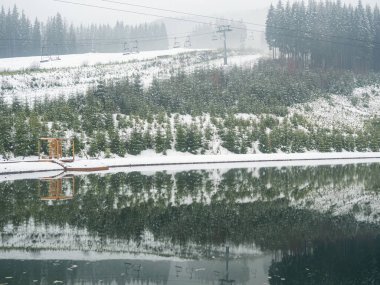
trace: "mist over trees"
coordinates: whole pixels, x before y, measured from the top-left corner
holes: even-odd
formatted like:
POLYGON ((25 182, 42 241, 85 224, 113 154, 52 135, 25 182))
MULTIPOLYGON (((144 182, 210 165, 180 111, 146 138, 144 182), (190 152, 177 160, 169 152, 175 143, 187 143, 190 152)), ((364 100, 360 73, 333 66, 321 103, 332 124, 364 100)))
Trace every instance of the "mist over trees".
POLYGON ((40 55, 47 56, 74 53, 99 52, 121 52, 145 50, 168 49, 168 41, 165 24, 143 24, 135 26, 126 25, 122 22, 117 22, 114 26, 108 25, 92 25, 86 26, 82 25, 77 27, 67 23, 63 17, 58 13, 53 17, 49 18, 45 24, 37 19, 31 20, 15 6, 11 9, 6 10, 2 5, 0 13, 0 57, 10 57, 40 55))
POLYGON ((247 39, 247 34, 248 34, 246 25, 241 21, 230 21, 221 19, 212 24, 200 24, 196 26, 190 34, 191 46, 195 48, 220 48, 223 44, 222 34, 217 32, 217 25, 229 25, 232 27, 230 32, 227 33, 228 39, 228 48, 242 48, 245 46, 247 39))
POLYGON ((375 70, 380 71, 380 13, 378 7, 363 6, 360 0, 356 6, 343 4, 339 1, 325 1, 321 2, 312 0, 307 3, 301 2, 283 4, 280 0, 275 7, 271 6, 267 15, 266 30, 266 39, 273 52, 273 57, 287 59, 289 64, 300 67, 307 66, 322 68, 340 68, 360 71, 375 70))

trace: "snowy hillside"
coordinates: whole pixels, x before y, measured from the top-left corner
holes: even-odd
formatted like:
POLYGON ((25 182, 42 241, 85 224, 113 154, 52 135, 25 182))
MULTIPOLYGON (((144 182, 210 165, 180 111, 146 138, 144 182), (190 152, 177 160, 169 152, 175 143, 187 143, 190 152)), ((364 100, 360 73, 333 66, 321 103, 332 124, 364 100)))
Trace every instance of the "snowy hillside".
POLYGON ((290 109, 291 113, 296 113, 301 114, 313 123, 321 127, 330 128, 351 128, 354 130, 360 130, 363 126, 364 122, 369 119, 380 116, 380 87, 377 85, 360 88, 356 88, 350 96, 334 95, 334 94, 327 98, 320 98, 310 103, 296 105, 290 109))
MULTIPOLYGON (((33 104, 34 100, 42 99, 46 96, 50 98, 57 97, 62 97, 66 98, 73 94, 85 92, 90 86, 94 86, 99 80, 117 80, 136 75, 140 76, 145 86, 149 85, 153 78, 168 78, 175 69, 183 69, 190 72, 198 68, 223 66, 222 54, 215 51, 203 50, 173 49, 171 50, 142 52, 137 54, 124 55, 120 53, 103 54, 97 53, 65 55, 60 57, 61 59, 40 64, 40 57, 10 58, 0 59, 0 93, 7 102, 11 102, 16 98, 21 101, 33 104)), ((255 55, 236 55, 229 58, 231 65, 252 66, 262 55, 255 55)))
POLYGON ((172 50, 150 51, 146 51, 138 53, 132 53, 124 56, 122 53, 99 53, 73 54, 63 55, 59 56, 60 60, 54 60, 57 58, 53 57, 46 62, 40 62, 42 58, 38 56, 26 57, 6 58, 0 59, 0 71, 15 71, 33 69, 55 69, 85 66, 91 66, 100 64, 119 63, 134 61, 142 61, 164 56, 172 56, 196 50, 182 49, 170 49, 172 50))

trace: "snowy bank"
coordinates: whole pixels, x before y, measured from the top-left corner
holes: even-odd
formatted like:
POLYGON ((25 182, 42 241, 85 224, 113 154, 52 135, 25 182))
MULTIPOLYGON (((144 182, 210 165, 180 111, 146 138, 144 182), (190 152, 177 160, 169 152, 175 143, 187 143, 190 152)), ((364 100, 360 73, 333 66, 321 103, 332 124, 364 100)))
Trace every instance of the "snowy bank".
MULTIPOLYGON (((166 156, 162 155, 142 156, 130 156, 123 158, 95 159, 80 159, 70 163, 64 163, 63 166, 53 162, 28 161, 0 162, 0 181, 19 179, 37 178, 46 176, 50 173, 57 175, 65 170, 65 168, 94 168, 99 167, 120 168, 131 168, 135 171, 142 171, 147 168, 151 171, 163 169, 181 169, 183 170, 196 168, 199 169, 224 167, 225 164, 230 168, 255 166, 260 167, 315 165, 344 164, 376 162, 380 162, 380 152, 368 152, 364 153, 352 152, 344 152, 340 153, 297 153, 287 154, 283 153, 265 154, 237 154, 215 155, 198 155, 180 154, 166 156), (43 172, 49 172, 42 175, 37 173, 43 172), (27 176, 19 174, 29 174, 27 176)), ((110 172, 115 172, 111 169, 110 172)))
MULTIPOLYGON (((118 167, 154 166, 157 165, 173 165, 196 164, 232 163, 259 162, 282 162, 295 161, 334 160, 354 160, 352 161, 363 159, 379 159, 380 163, 380 152, 373 152, 361 153, 355 152, 333 153, 312 153, 293 153, 289 154, 285 153, 259 154, 235 154, 213 155, 184 155, 162 156, 154 156, 148 157, 132 156, 125 158, 102 159, 97 161, 111 168, 118 167)), ((73 163, 77 166, 84 164, 92 163, 97 160, 79 160, 73 163)))
POLYGON ((10 174, 31 173, 44 172, 50 172, 52 171, 57 172, 61 172, 65 169, 63 167, 57 164, 52 162, 42 161, 38 161, 34 160, 36 161, 21 161, 1 162, 0 165, 0 173, 1 175, 10 174))
MULTIPOLYGON (((158 168, 164 166, 188 167, 192 165, 203 165, 199 168, 203 168, 206 165, 225 164, 232 164, 228 166, 234 168, 248 165, 252 167, 252 163, 259 163, 259 167, 276 166, 305 165, 316 164, 338 164, 368 162, 380 162, 380 152, 367 152, 363 153, 357 152, 325 153, 283 153, 261 154, 235 154, 213 155, 200 155, 180 154, 176 153, 167 156, 158 154, 149 156, 130 156, 123 158, 85 159, 80 159, 70 163, 63 163, 65 167, 76 168, 92 168, 105 166, 111 168, 118 168, 127 167, 131 168, 148 167, 158 168)), ((32 179, 35 175, 32 173, 45 172, 52 172, 59 173, 64 171, 64 167, 56 163, 52 162, 40 161, 22 161, 0 162, 0 174, 3 179, 5 175, 29 174, 32 179)))

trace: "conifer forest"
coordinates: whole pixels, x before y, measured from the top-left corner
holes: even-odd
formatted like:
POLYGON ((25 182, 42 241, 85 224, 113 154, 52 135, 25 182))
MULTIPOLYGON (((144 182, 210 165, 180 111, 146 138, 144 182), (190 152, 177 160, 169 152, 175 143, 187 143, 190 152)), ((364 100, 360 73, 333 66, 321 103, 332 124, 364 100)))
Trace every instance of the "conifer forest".
POLYGON ((0 4, 0 285, 33 284, 45 285, 56 284, 184 285, 189 284, 220 285, 355 285, 380 284, 380 13, 378 0, 307 0, 235 1, 108 0, 4 0, 0 4))
MULTIPOLYGON (((73 133, 78 146, 77 155, 95 157, 100 155, 113 156, 136 155, 149 148, 158 153, 165 153, 169 150, 197 154, 220 153, 223 148, 233 153, 257 153, 321 151, 377 151, 380 147, 380 120, 375 117, 368 118, 360 129, 349 126, 320 126, 302 113, 289 110, 294 106, 308 103, 333 94, 343 96, 356 105, 359 99, 351 96, 356 87, 374 86, 369 95, 377 96, 376 87, 379 83, 380 45, 380 16, 378 7, 365 7, 359 2, 357 6, 346 5, 339 2, 296 2, 292 4, 279 2, 270 8, 267 15, 265 36, 271 51, 271 58, 261 59, 255 66, 247 67, 236 66, 229 69, 200 67, 191 72, 173 66, 165 79, 154 77, 150 85, 144 86, 141 76, 137 73, 117 81, 100 78, 87 91, 67 97, 51 98, 47 96, 27 102, 13 97, 10 104, 1 96, 0 154, 5 157, 36 155, 38 138, 45 136, 66 136, 73 133), (241 117, 235 114, 250 114, 241 117)), ((115 41, 120 35, 153 35, 163 37, 155 46, 149 45, 149 49, 167 48, 168 42, 165 26, 157 24, 129 26, 119 22, 114 25, 69 26, 59 13, 44 23, 37 20, 33 23, 16 7, 7 11, 2 7, 0 15, 0 53, 1 57, 36 55, 45 47, 57 46, 56 54, 80 52, 91 45, 98 51, 121 50, 115 41), (95 41, 105 37, 106 41, 95 41)), ((4 83, 6 76, 31 73, 26 71, 5 72, 1 88, 4 92, 13 88, 4 83)))

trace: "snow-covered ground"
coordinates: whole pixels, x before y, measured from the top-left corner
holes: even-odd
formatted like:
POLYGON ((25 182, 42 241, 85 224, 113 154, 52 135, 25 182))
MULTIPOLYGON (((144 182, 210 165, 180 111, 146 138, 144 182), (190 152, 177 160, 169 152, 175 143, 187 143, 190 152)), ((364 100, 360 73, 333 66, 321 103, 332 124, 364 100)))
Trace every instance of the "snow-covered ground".
POLYGON ((62 171, 63 167, 57 164, 49 162, 35 161, 19 161, 15 162, 1 162, 0 165, 0 174, 13 174, 29 172, 30 173, 36 172, 55 171, 62 171))
MULTIPOLYGON (((118 80, 138 74, 145 86, 149 86, 154 78, 168 78, 172 70, 181 69, 190 72, 197 68, 208 66, 213 67, 223 66, 222 55, 215 51, 203 50, 174 49, 170 50, 143 52, 137 54, 123 55, 122 53, 88 54, 61 55, 61 60, 44 63, 39 63, 40 57, 10 58, 0 59, 0 71, 15 71, 10 73, 4 72, 0 78, 0 93, 7 102, 11 102, 16 98, 23 102, 31 104, 36 100, 61 97, 66 98, 76 94, 85 92, 88 88, 97 84, 99 80, 118 80), (30 70, 33 66, 36 70, 30 70)), ((236 55, 229 58, 231 64, 246 66, 253 66, 262 55, 236 55)))
POLYGON ((369 159, 377 159, 380 163, 380 153, 368 152, 369 153, 348 152, 343 153, 292 153, 288 154, 284 153, 262 154, 238 154, 216 155, 171 155, 165 156, 161 155, 151 156, 141 156, 120 158, 93 160, 78 160, 73 163, 69 163, 70 167, 92 167, 98 165, 104 165, 112 168, 117 167, 127 167, 165 165, 196 164, 225 163, 242 163, 249 162, 253 163, 268 162, 279 162, 302 161, 306 161, 306 165, 315 160, 330 161, 330 163, 334 164, 334 160, 344 160, 348 163, 354 163, 358 160, 369 159))
POLYGON ((156 59, 157 57, 172 56, 191 51, 198 51, 196 50, 179 48, 177 49, 150 51, 146 51, 138 53, 132 53, 124 56, 122 53, 98 53, 76 54, 61 55, 59 60, 53 60, 41 63, 41 57, 39 56, 24 57, 6 58, 0 59, 0 72, 5 71, 14 71, 36 69, 57 69, 86 66, 92 66, 102 64, 119 63, 135 61, 143 61, 151 59, 156 59))
POLYGON ((354 130, 358 130, 362 128, 365 121, 371 118, 378 117, 380 116, 380 86, 368 86, 361 88, 356 88, 351 96, 336 95, 332 95, 328 98, 320 98, 310 103, 300 104, 290 108, 290 112, 301 114, 311 122, 321 127, 343 129, 349 128, 354 130))
MULTIPOLYGON (((304 153, 295 153, 287 154, 283 153, 265 154, 238 154, 216 155, 203 155, 179 154, 175 152, 166 156, 147 152, 142 155, 136 156, 130 156, 123 158, 99 159, 79 159, 72 163, 66 163, 65 166, 72 168, 91 168, 107 166, 111 168, 121 168, 116 171, 123 171, 123 168, 131 168, 136 171, 144 167, 148 167, 152 170, 156 170, 164 166, 169 167, 185 166, 185 169, 192 169, 197 164, 196 168, 205 169, 200 165, 205 165, 214 164, 214 168, 221 164, 225 164, 230 168, 256 165, 260 167, 277 166, 311 165, 345 164, 367 162, 380 162, 380 153, 373 152, 361 153, 355 152, 333 153, 318 153, 314 152, 304 153)), ((32 177, 30 173, 37 172, 53 172, 64 171, 63 167, 55 163, 43 162, 19 161, 17 162, 4 162, 0 163, 0 181, 22 179, 23 176, 15 174, 28 173, 30 179, 32 177)))

